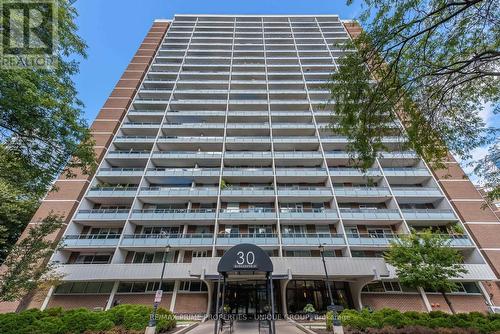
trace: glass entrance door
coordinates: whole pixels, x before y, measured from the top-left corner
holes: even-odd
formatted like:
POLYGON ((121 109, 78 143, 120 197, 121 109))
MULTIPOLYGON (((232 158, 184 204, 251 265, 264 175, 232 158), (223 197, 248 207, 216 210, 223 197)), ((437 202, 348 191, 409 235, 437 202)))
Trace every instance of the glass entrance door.
MULTIPOLYGON (((240 319, 255 319, 261 315, 265 315, 269 313, 270 301, 267 297, 266 285, 265 281, 232 282, 228 282, 226 287, 225 304, 229 309, 228 313, 233 315, 240 319)), ((275 302, 278 300, 277 296, 278 292, 276 288, 277 284, 274 284, 274 294, 275 312, 278 313, 279 305, 275 302)))

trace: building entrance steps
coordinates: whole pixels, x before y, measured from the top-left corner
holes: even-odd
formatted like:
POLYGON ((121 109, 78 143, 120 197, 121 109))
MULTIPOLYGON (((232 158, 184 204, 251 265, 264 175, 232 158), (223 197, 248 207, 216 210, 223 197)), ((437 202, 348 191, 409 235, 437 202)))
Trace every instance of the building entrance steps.
MULTIPOLYGON (((247 321, 236 321, 234 325, 232 333, 235 334, 259 334, 258 329, 258 322, 253 320, 249 320, 247 321)), ((304 332, 299 329, 292 323, 285 320, 277 320, 276 323, 276 330, 277 334, 303 334, 304 332)), ((200 324, 200 325, 187 332, 187 334, 209 334, 213 333, 214 325, 214 321, 210 320, 200 324)), ((224 329, 224 334, 229 333, 229 330, 224 329)), ((261 330, 261 333, 267 333, 267 331, 261 330)))

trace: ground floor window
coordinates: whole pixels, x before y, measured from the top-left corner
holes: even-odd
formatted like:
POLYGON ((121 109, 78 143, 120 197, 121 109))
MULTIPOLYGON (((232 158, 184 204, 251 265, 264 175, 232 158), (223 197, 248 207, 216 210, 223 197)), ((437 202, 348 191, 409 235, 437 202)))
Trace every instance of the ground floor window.
MULTIPOLYGON (((287 295, 286 296, 288 313, 302 313, 304 308, 308 304, 312 304, 316 311, 321 312, 325 312, 330 302, 325 282, 318 280, 293 280, 288 283, 286 291, 287 295)), ((341 305, 345 308, 352 308, 352 303, 348 283, 344 282, 331 282, 331 287, 334 303, 337 305, 341 305)))

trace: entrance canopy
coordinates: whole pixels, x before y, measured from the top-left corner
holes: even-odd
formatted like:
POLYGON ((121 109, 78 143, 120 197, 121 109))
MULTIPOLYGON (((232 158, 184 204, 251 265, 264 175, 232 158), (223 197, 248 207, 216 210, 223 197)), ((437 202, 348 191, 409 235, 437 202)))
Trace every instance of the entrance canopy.
POLYGON ((224 274, 232 272, 258 272, 273 273, 273 264, 268 254, 259 247, 253 244, 239 244, 226 251, 220 260, 217 269, 218 273, 224 274))

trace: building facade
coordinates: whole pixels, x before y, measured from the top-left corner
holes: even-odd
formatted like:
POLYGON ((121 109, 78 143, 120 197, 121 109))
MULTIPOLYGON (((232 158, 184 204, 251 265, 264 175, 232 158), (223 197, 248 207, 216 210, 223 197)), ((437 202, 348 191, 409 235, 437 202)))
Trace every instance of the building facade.
MULTIPOLYGON (((272 257, 276 305, 281 314, 300 313, 309 302, 318 310, 325 310, 328 303, 319 245, 323 245, 327 270, 331 279, 335 302, 351 308, 372 307, 392 307, 404 310, 449 310, 439 294, 402 287, 382 255, 391 240, 410 231, 431 228, 447 237, 463 255, 467 274, 458 279, 460 290, 450 294, 457 311, 486 311, 491 298, 486 281, 496 280, 495 248, 490 255, 482 243, 487 236, 470 228, 469 222, 477 223, 473 227, 498 228, 499 222, 479 213, 471 219, 463 215, 461 209, 447 189, 445 174, 432 171, 414 152, 400 150, 402 138, 396 136, 398 124, 388 124, 388 136, 383 139, 388 149, 365 174, 355 168, 346 151, 347 140, 328 127, 334 106, 328 103, 329 91, 324 88, 342 53, 336 45, 353 37, 357 30, 352 22, 343 22, 337 15, 299 16, 253 16, 177 15, 172 21, 158 20, 153 26, 147 50, 132 63, 105 106, 104 115, 93 124, 94 135, 106 137, 97 173, 79 188, 64 179, 67 188, 51 196, 60 196, 62 202, 75 198, 73 210, 65 210, 68 220, 62 239, 62 248, 52 258, 64 276, 62 284, 44 293, 40 301, 32 300, 29 305, 43 308, 56 306, 71 307, 108 308, 120 303, 152 303, 159 284, 163 259, 167 260, 161 305, 177 313, 211 313, 214 305, 214 284, 218 260, 228 248, 241 243, 253 243, 264 249, 272 257), (70 188, 74 194, 64 194, 70 188)), ((262 275, 230 275, 226 299, 232 313, 254 315, 264 312, 265 284, 262 275)))

